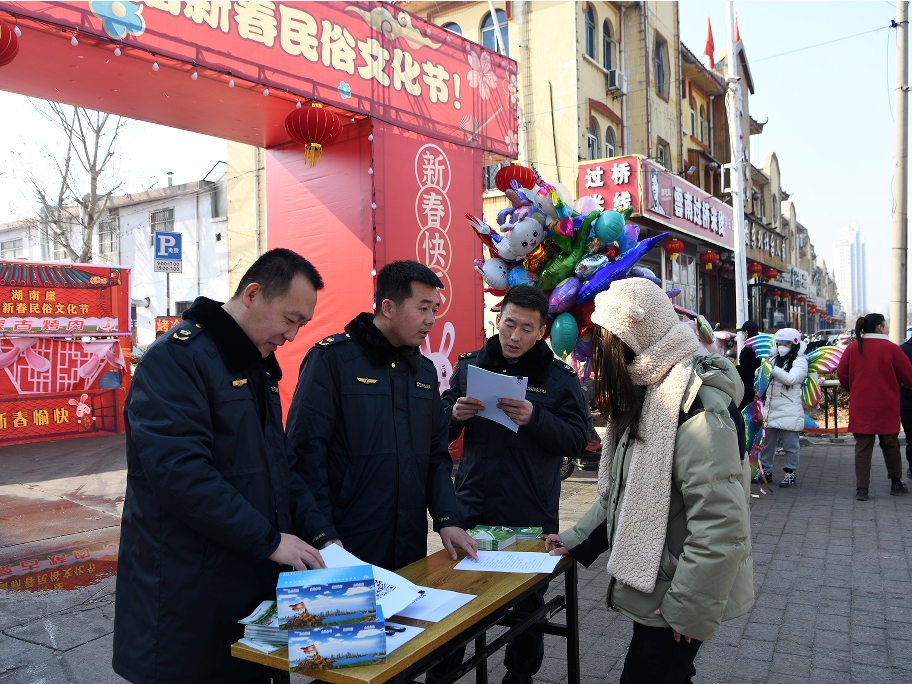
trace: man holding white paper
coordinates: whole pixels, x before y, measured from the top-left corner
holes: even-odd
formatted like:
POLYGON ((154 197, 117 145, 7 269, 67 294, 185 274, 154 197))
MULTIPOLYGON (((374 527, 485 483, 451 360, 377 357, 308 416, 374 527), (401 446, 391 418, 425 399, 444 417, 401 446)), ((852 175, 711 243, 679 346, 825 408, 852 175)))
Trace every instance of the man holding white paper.
MULTIPOLYGON (((463 446, 455 484, 460 521, 465 530, 480 524, 495 525, 541 526, 545 533, 557 532, 560 485, 559 467, 564 456, 577 456, 587 444, 586 411, 578 377, 571 367, 556 357, 543 339, 549 304, 546 295, 534 286, 518 285, 506 292, 497 321, 498 336, 490 338, 481 350, 460 355, 443 400, 450 422, 449 438, 451 442, 464 432, 463 446), (494 406, 467 395, 470 368, 526 380, 524 398, 499 397, 494 406), (484 415, 496 407, 513 423, 513 430, 484 415)), ((507 644, 504 684, 528 684, 541 666, 543 654, 543 634, 527 631, 507 644)), ((532 595, 515 607, 518 611, 531 612, 542 605, 543 593, 532 595)), ((435 674, 446 672, 438 667, 428 671, 427 684, 436 682, 435 674)))

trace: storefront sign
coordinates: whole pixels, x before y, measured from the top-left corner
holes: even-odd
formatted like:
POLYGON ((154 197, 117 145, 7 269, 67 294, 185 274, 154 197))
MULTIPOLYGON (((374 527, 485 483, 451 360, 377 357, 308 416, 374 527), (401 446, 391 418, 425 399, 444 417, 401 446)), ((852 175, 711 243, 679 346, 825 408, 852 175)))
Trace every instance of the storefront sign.
POLYGON ((54 439, 91 434, 112 433, 123 431, 121 414, 126 393, 123 388, 101 390, 95 389, 84 392, 67 393, 25 394, 15 397, 3 397, 0 401, 0 444, 15 444, 44 439, 54 439))
POLYGON ((781 235, 758 223, 749 222, 745 226, 745 253, 747 258, 778 270, 781 275, 787 268, 784 242, 781 235))
POLYGON ((390 4, 375 2, 183 2, 177 0, 150 0, 146 2, 0 2, 2 8, 57 26, 67 26, 108 37, 129 47, 136 46, 198 66, 201 78, 207 68, 233 76, 243 87, 282 90, 418 131, 437 139, 474 146, 513 158, 517 153, 517 70, 515 61, 470 43, 459 36, 390 4))
POLYGON ((593 196, 602 209, 614 209, 620 211, 632 205, 635 209, 634 216, 642 216, 706 242, 734 249, 733 214, 732 208, 660 166, 637 155, 632 156, 580 163, 578 167, 578 196, 593 196))
POLYGON ((120 317, 124 317, 129 331, 129 306, 126 273, 123 269, 85 265, 76 266, 8 261, 0 261, 0 333, 35 336, 50 335, 110 335, 119 331, 120 317))
POLYGON ((779 274, 771 283, 782 286, 792 291, 799 292, 803 294, 808 291, 809 281, 809 276, 808 272, 791 265, 784 270, 779 272, 779 274))

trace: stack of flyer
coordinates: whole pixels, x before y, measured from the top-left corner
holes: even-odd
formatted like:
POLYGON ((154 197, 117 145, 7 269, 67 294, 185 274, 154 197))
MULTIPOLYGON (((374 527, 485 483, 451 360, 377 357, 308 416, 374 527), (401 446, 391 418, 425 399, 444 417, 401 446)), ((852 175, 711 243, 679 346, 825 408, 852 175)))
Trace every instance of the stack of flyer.
POLYGON ((512 528, 516 531, 516 539, 522 540, 537 539, 542 533, 543 529, 540 527, 517 527, 512 528))
POLYGON ((281 573, 277 588, 277 617, 281 629, 287 632, 289 670, 296 673, 359 666, 386 662, 386 631, 381 610, 377 604, 374 578, 370 565, 281 573))
POLYGON ((256 608, 252 614, 240 620, 239 623, 244 625, 244 638, 241 642, 265 653, 270 653, 280 649, 286 645, 288 632, 280 629, 277 613, 277 601, 264 601, 256 608))
POLYGON ((511 545, 516 541, 516 534, 513 528, 502 526, 492 526, 480 525, 467 531, 470 536, 477 541, 479 550, 494 551, 502 550, 511 545))

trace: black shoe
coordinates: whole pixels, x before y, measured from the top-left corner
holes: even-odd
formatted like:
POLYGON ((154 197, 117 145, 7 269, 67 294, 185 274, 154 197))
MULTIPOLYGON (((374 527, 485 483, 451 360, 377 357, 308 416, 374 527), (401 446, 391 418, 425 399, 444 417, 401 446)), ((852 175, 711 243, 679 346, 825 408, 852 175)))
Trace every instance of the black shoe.
POLYGON ((856 500, 861 501, 868 501, 868 488, 856 488, 856 500))
POLYGON ((909 490, 907 485, 899 478, 892 478, 892 482, 891 486, 890 495, 896 496, 908 493, 909 490))
POLYGON ((507 671, 502 680, 502 684, 532 684, 534 679, 530 676, 521 676, 509 671, 507 671))
POLYGON ((783 480, 779 485, 780 488, 786 488, 794 486, 796 483, 796 477, 794 472, 787 472, 783 480))
POLYGON ((763 483, 764 481, 768 482, 772 475, 772 469, 762 468, 758 468, 756 472, 752 477, 751 482, 754 483, 763 483))

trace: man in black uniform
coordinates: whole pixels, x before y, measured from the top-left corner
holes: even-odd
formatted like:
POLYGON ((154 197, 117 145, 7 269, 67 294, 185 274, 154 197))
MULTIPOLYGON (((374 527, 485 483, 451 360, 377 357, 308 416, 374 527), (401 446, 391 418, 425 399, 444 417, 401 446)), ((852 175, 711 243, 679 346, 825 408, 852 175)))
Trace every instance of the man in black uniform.
MULTIPOLYGON (((900 406, 901 424, 905 434, 906 446, 906 455, 908 466, 907 474, 912 478, 912 389, 907 388, 900 384, 900 406)), ((899 347, 912 362, 912 336, 899 347)))
MULTIPOLYGON (((481 350, 460 355, 443 400, 450 420, 450 442, 464 432, 463 446, 455 484, 461 524, 467 529, 480 525, 540 526, 546 534, 559 530, 560 463, 565 455, 577 456, 587 446, 587 414, 578 377, 572 368, 556 357, 543 339, 549 299, 540 289, 527 285, 517 285, 506 293, 496 322, 498 335, 490 338, 481 350), (516 433, 493 421, 475 415, 484 408, 478 400, 466 396, 468 368, 471 364, 492 372, 528 378, 526 400, 501 399, 497 404, 518 427, 516 433)), ((540 670, 543 657, 543 634, 527 630, 508 644, 505 655, 506 684, 526 684, 540 670)), ((532 612, 543 605, 544 590, 525 599, 515 609, 520 612, 532 612)), ((432 669, 425 680, 430 684, 462 660, 456 658, 432 669)))
MULTIPOLYGON (((754 386, 755 374, 760 365, 760 361, 757 357, 753 347, 745 345, 741 351, 738 360, 737 370, 745 389, 739 408, 741 411, 754 400, 754 386)), ((737 331, 744 333, 745 341, 759 334, 759 326, 754 322, 747 319, 737 331)))
POLYGON ((117 573, 113 654, 113 670, 134 683, 269 682, 263 668, 231 657, 229 646, 244 635, 238 622, 274 592, 281 565, 301 570, 324 565, 313 540, 329 541, 327 521, 294 466, 294 452, 284 435, 277 382, 283 374, 272 352, 293 339, 313 315, 322 278, 308 261, 290 250, 276 249, 261 256, 244 275, 233 298, 224 305, 200 296, 183 315, 184 321, 151 346, 137 366, 125 407, 126 442, 128 471, 117 573))
POLYGON ((459 527, 447 437, 447 423, 439 393, 435 366, 417 350, 434 325, 442 282, 429 268, 415 261, 395 261, 378 273, 375 313, 361 313, 340 332, 317 343, 305 356, 287 420, 287 434, 299 457, 298 467, 331 525, 326 538, 339 537, 348 551, 367 562, 393 571, 427 556, 427 510, 452 559, 458 558, 452 546, 457 543, 473 557, 478 544, 459 527))

